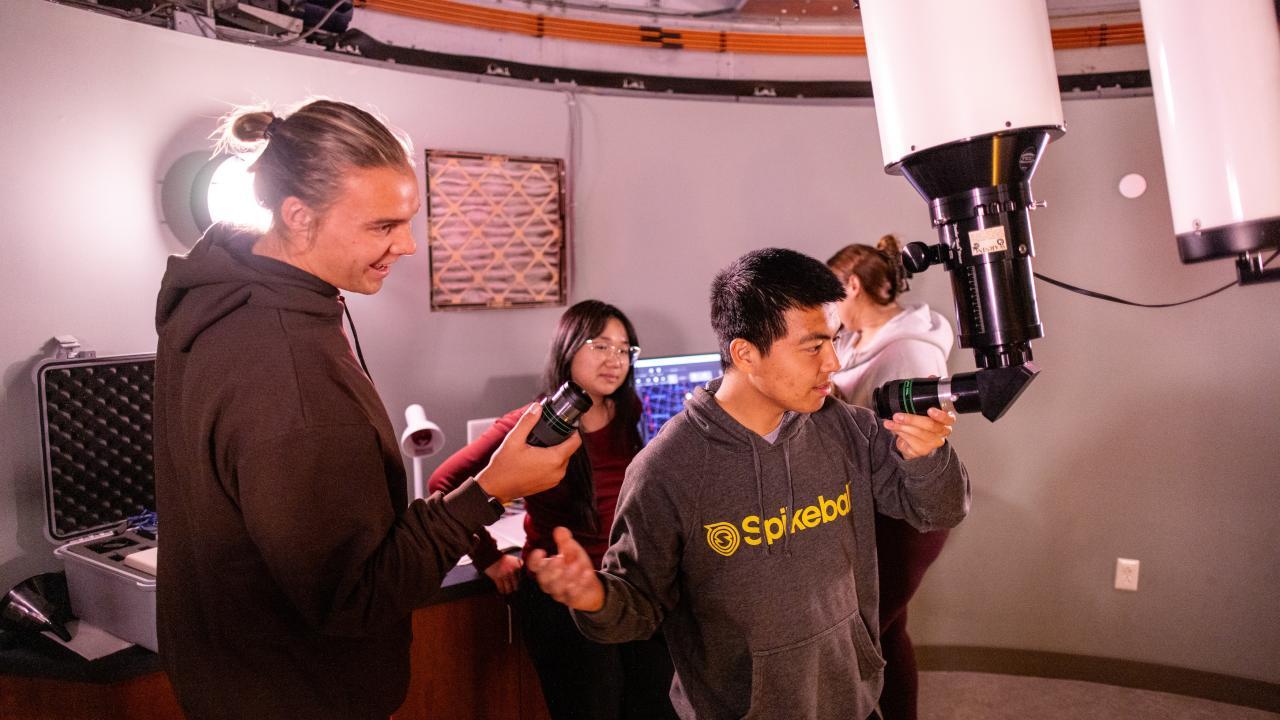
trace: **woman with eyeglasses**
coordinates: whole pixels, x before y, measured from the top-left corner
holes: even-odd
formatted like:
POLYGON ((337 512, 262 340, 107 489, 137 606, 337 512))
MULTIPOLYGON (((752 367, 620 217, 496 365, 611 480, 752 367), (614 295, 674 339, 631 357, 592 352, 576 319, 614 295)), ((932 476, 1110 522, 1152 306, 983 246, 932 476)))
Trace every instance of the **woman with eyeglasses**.
MULTIPOLYGON (((641 352, 633 325, 618 307, 596 300, 582 300, 561 315, 551 346, 541 392, 546 397, 570 379, 592 398, 592 407, 580 417, 581 446, 571 459, 563 481, 553 489, 526 497, 524 557, 536 548, 555 554, 552 530, 559 525, 570 529, 598 567, 609 544, 609 533, 625 469, 641 448, 638 427, 642 405, 635 390, 632 364, 641 352)), ((523 576, 521 558, 499 552, 491 535, 481 530, 469 555, 504 595, 515 592, 523 634, 539 676, 550 714, 556 720, 579 718, 593 720, 676 718, 668 697, 673 668, 661 635, 645 641, 605 645, 582 638, 566 608, 541 592, 535 580, 523 576)), ((429 479, 430 491, 448 492, 484 466, 525 410, 524 405, 499 418, 488 431, 444 462, 429 479)))

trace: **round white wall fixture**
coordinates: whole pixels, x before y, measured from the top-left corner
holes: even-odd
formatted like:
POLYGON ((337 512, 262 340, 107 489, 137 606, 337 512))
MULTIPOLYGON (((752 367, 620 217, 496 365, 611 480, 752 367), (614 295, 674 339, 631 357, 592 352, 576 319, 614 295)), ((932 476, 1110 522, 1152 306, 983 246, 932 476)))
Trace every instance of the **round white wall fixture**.
POLYGON ((1142 174, 1130 173, 1121 178, 1118 188, 1120 193, 1126 198, 1131 199, 1135 199, 1143 195, 1147 189, 1147 182, 1142 174))

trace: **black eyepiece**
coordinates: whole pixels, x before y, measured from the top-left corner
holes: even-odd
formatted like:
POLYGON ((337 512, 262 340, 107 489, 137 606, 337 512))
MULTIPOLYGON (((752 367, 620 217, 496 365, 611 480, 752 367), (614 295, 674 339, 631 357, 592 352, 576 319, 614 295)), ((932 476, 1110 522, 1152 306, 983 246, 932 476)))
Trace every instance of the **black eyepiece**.
POLYGON ((888 419, 896 413, 926 415, 928 408, 939 408, 945 411, 961 413, 980 411, 981 407, 975 373, 964 373, 951 378, 913 379, 893 380, 876 389, 873 395, 876 412, 880 417, 888 419))
POLYGON ((958 374, 950 378, 906 379, 889 381, 873 392, 873 403, 877 416, 887 419, 898 413, 925 415, 929 408, 936 407, 948 412, 963 413, 981 412, 986 418, 994 422, 1008 409, 1040 371, 1029 362, 1020 365, 979 370, 975 372, 958 374))
POLYGON ((566 381, 553 395, 544 399, 541 404, 541 417, 528 436, 527 443, 534 446, 548 447, 560 444, 575 430, 580 416, 592 407, 593 403, 590 397, 577 385, 571 381, 566 381))

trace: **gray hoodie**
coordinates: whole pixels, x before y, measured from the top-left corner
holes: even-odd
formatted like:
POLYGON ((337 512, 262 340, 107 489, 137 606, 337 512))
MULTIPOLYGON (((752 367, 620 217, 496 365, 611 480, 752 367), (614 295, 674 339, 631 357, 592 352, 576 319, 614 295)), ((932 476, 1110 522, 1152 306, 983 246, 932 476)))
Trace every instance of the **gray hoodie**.
POLYGON ((949 375, 946 362, 953 344, 954 334, 951 327, 941 315, 922 303, 907 306, 878 330, 864 348, 854 348, 860 333, 841 330, 835 341, 835 348, 842 367, 831 376, 846 402, 865 407, 871 407, 872 394, 876 387, 892 379, 927 377, 933 374, 942 377, 949 375))
POLYGON ((893 447, 893 437, 870 412, 830 398, 815 414, 788 413, 773 444, 736 422, 714 400, 720 379, 696 394, 629 466, 601 575, 606 591, 605 605, 595 613, 573 613, 582 633, 602 643, 646 638, 661 626, 677 670, 671 697, 681 718, 862 719, 871 713, 883 683, 877 620, 878 586, 873 512, 901 518, 923 531, 955 526, 968 511, 969 485, 966 471, 948 443, 929 457, 904 462, 893 447))

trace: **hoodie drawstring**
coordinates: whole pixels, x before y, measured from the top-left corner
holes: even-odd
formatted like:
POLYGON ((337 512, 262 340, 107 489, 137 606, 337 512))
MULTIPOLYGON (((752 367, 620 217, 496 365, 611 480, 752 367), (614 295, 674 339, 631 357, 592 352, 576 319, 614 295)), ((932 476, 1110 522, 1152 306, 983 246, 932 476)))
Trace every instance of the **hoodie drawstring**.
MULTIPOLYGON (((789 495, 789 512, 794 513, 796 507, 794 486, 789 459, 788 441, 783 440, 783 452, 784 464, 787 478, 789 495)), ((788 556, 792 556, 792 550, 790 540, 791 533, 784 527, 784 554, 788 556)))
MULTIPOLYGON (((780 438, 787 483, 788 497, 788 506, 782 516, 784 524, 783 529, 783 555, 792 556, 792 546, 790 538, 790 524, 795 521, 791 516, 796 506, 794 481, 790 464, 789 440, 780 438)), ((763 478, 761 467, 761 461, 756 438, 749 438, 751 448, 757 495, 757 507, 762 524, 766 516, 764 505, 763 478)), ((771 549, 771 543, 765 543, 765 549, 766 555, 772 554, 771 549)))
MULTIPOLYGON (((759 453, 754 439, 749 440, 751 446, 754 471, 755 475, 759 518, 761 523, 764 523, 765 514, 763 500, 763 482, 760 463, 759 453)), ((765 543, 765 547, 766 555, 771 554, 771 543, 765 543)))
POLYGON ((339 295, 338 300, 342 307, 351 332, 357 357, 363 371, 372 383, 372 378, 364 359, 359 341, 358 336, 351 314, 343 296, 339 295))

